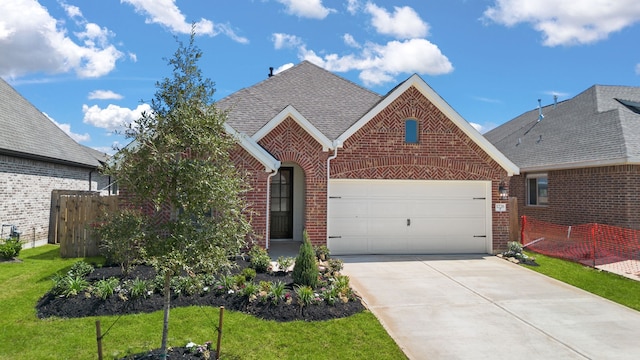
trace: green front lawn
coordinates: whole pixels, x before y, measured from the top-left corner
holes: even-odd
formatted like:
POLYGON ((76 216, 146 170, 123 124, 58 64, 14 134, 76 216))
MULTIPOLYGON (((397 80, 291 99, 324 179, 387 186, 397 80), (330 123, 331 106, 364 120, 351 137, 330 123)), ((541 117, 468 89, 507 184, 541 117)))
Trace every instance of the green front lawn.
POLYGON ((534 257, 539 266, 526 266, 530 269, 587 291, 636 310, 640 311, 640 281, 634 280, 615 274, 584 266, 580 264, 572 262, 554 258, 531 252, 525 252, 529 257, 534 257))
MULTIPOLYGON (((60 259, 58 246, 47 245, 39 248, 24 250, 20 254, 21 263, 0 263, 0 359, 97 359, 97 349, 95 323, 100 319, 102 332, 106 333, 110 326, 115 323, 103 340, 103 353, 107 360, 160 347, 162 324, 162 312, 122 316, 81 318, 77 319, 37 319, 35 307, 38 301, 52 286, 51 277, 57 272, 65 272, 77 259, 60 259)), ((406 358, 372 313, 366 311, 347 318, 321 322, 295 322, 281 323, 261 320, 238 312, 225 311, 221 354, 223 359, 399 359, 406 358)), ((219 309, 214 307, 191 307, 172 309, 169 329, 171 346, 182 346, 191 341, 200 344, 211 340, 215 346, 219 309)))

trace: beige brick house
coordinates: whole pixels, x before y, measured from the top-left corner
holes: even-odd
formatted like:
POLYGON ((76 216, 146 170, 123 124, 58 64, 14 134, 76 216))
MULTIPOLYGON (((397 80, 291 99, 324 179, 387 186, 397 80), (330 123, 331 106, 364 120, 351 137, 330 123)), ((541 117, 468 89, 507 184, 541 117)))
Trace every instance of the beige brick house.
POLYGON ((456 253, 493 253, 505 248, 508 238, 508 210, 498 191, 520 170, 455 111, 417 75, 412 76, 384 95, 379 95, 308 62, 304 62, 220 100, 217 106, 228 111, 227 128, 239 138, 239 145, 233 155, 236 165, 249 174, 252 191, 247 195, 253 211, 252 226, 261 244, 269 249, 271 242, 281 239, 301 240, 303 229, 307 229, 313 244, 326 244, 333 254, 456 253))
MULTIPOLYGON (((99 175, 98 168, 105 155, 76 143, 47 117, 1 78, 0 81, 0 224, 16 226, 21 233, 21 240, 28 246, 44 244, 48 239, 52 190, 69 190, 94 191, 108 188, 109 178, 99 175)), ((3 235, 6 237, 7 225, 3 235)))

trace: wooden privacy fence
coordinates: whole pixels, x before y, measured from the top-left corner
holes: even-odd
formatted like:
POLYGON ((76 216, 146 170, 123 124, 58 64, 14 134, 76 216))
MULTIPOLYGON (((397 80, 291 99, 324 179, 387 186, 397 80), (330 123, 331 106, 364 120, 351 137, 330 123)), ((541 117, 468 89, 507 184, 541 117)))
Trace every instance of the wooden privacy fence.
POLYGON ((118 206, 118 196, 100 196, 98 192, 54 190, 52 196, 50 215, 49 243, 60 244, 60 253, 62 257, 80 257, 95 256, 99 254, 97 237, 93 230, 92 225, 105 210, 116 210, 118 206))

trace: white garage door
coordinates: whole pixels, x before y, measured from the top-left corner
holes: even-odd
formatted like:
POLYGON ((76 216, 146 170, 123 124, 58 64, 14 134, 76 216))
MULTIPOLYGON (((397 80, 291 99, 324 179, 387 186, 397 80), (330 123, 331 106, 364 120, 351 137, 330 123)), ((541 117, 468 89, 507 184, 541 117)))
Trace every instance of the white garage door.
POLYGON ((330 180, 328 231, 328 246, 332 254, 420 254, 487 253, 491 251, 490 243, 491 235, 491 181, 424 181, 402 180, 336 180, 330 180))

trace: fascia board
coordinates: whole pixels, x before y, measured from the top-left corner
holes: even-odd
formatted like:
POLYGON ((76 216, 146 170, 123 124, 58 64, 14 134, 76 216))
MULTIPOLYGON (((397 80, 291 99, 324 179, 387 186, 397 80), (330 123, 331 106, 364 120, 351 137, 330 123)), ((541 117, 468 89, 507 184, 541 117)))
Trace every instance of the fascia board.
POLYGON ((374 117, 388 106, 405 92, 412 86, 416 87, 421 93, 452 121, 484 151, 492 157, 508 174, 508 176, 518 175, 520 171, 518 167, 503 154, 481 134, 463 118, 418 75, 414 74, 408 79, 395 89, 386 97, 346 131, 338 137, 337 141, 341 144, 366 124, 374 117))
POLYGON ((245 134, 239 132, 226 123, 224 125, 227 133, 231 135, 237 140, 239 145, 263 165, 265 166, 265 172, 273 172, 280 168, 281 162, 276 159, 263 148, 253 139, 245 134))
POLYGON ((626 158, 587 161, 567 163, 552 164, 536 166, 526 167, 521 168, 521 171, 526 173, 535 172, 540 172, 586 168, 626 165, 640 165, 640 158, 633 157, 626 158))
POLYGON ((251 137, 255 142, 259 141, 281 123, 287 118, 290 117, 317 141, 323 147, 323 151, 328 151, 329 149, 333 149, 333 142, 330 140, 314 126, 301 114, 292 106, 290 104, 279 113, 260 129, 251 137))

